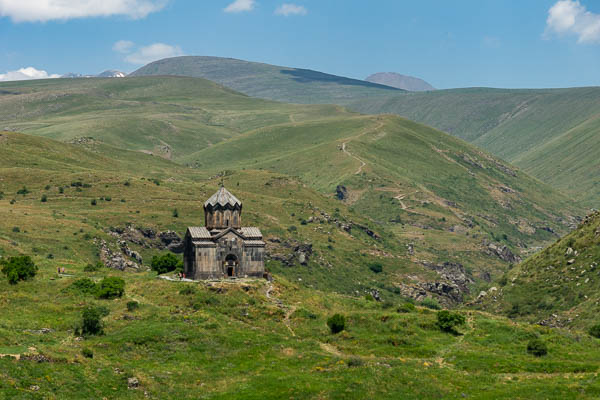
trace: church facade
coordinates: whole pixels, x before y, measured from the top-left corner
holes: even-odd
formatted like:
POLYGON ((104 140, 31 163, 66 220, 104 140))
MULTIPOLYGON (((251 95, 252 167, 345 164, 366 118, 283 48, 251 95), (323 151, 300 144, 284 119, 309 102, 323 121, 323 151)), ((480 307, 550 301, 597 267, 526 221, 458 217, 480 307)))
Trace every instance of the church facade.
POLYGON ((197 280, 214 279, 220 279, 230 277, 262 277, 264 273, 264 263, 265 243, 259 229, 255 227, 242 227, 241 213, 243 204, 223 186, 204 203, 205 227, 188 227, 184 241, 184 268, 186 277, 197 280))

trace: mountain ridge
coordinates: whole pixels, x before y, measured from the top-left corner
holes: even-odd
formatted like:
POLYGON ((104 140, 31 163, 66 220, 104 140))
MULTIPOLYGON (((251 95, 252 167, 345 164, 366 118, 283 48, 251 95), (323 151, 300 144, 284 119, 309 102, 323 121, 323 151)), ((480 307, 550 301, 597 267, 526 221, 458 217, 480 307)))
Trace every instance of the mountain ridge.
POLYGON ((380 72, 369 75, 365 80, 366 81, 385 85, 413 92, 437 90, 434 87, 424 80, 420 78, 401 74, 394 72, 380 72))

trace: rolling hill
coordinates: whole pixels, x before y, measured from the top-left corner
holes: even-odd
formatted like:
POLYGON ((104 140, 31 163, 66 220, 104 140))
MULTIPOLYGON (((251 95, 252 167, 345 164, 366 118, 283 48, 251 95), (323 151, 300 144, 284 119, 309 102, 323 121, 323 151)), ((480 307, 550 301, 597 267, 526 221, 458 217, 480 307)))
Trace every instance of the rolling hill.
MULTIPOLYGON (((40 268, 35 278, 12 285, 0 274, 0 303, 5 311, 0 326, 0 398, 176 398, 180 399, 213 398, 243 399, 298 398, 389 398, 426 399, 470 397, 511 400, 515 393, 528 398, 593 398, 600 394, 597 378, 599 352, 596 340, 583 333, 519 323, 483 312, 459 309, 467 322, 454 333, 441 331, 437 324, 436 310, 410 305, 399 291, 400 283, 418 277, 431 280, 435 272, 409 262, 402 247, 387 230, 347 204, 315 190, 282 173, 248 169, 228 172, 224 182, 244 201, 244 221, 262 227, 270 255, 267 267, 274 273, 275 281, 212 282, 192 283, 162 280, 146 268, 151 257, 165 251, 149 238, 150 233, 171 230, 181 234, 186 226, 202 220, 201 202, 216 190, 222 178, 141 152, 120 149, 90 138, 69 143, 13 132, 0 132, 0 255, 4 258, 18 254, 29 254, 40 268), (98 260, 99 243, 104 239, 115 253, 122 253, 123 243, 143 255, 143 267, 122 271, 101 267, 92 271, 85 265, 98 260), (81 289, 81 282, 97 282, 108 276, 125 279, 124 296, 105 301, 81 289), (79 336, 75 331, 87 306, 101 307, 104 334, 79 336), (282 244, 310 242, 314 248, 307 265, 284 264, 275 257, 291 250, 282 244), (332 335, 325 321, 336 312, 345 316, 345 330, 332 335), (526 351, 532 338, 548 344, 548 355, 537 358, 526 351), (355 225, 349 232, 322 213, 355 225), (383 272, 376 274, 368 268, 369 262, 382 262, 383 272), (364 292, 376 288, 384 301, 376 302, 364 292), (377 240, 357 226, 365 225, 382 236, 377 240), (130 236, 143 231, 147 236, 130 236), (58 266, 67 270, 57 275, 58 266)), ((420 134, 441 140, 447 136, 431 129, 420 134)), ((393 117, 385 124, 406 122, 393 117)), ((469 146, 449 137, 455 146, 469 146)), ((414 130, 422 129, 415 123, 405 123, 414 130)), ((396 136, 387 125, 388 136, 396 136)), ((418 145, 416 133, 411 141, 418 145)), ((436 302, 424 303, 435 308, 436 302)))
POLYGON ((598 207, 600 184, 595 176, 600 164, 595 154, 600 151, 598 140, 600 88, 534 89, 502 89, 480 88, 452 89, 418 93, 392 91, 384 86, 365 86, 365 81, 357 81, 316 72, 229 59, 210 57, 181 57, 157 61, 135 71, 132 75, 181 75, 206 78, 253 97, 297 103, 329 103, 341 105, 358 112, 371 114, 392 113, 433 127, 472 143, 521 168, 526 172, 557 188, 566 191, 587 206, 598 207))
POLYGON ((347 78, 311 70, 277 66, 228 58, 193 56, 184 56, 165 59, 153 62, 133 72, 129 76, 142 76, 171 75, 203 78, 213 81, 242 93, 255 97, 291 103, 314 104, 344 104, 354 99, 402 92, 401 90, 387 86, 356 79, 347 78))
MULTIPOLYGON (((394 244, 394 253, 384 249, 368 251, 387 265, 395 265, 398 256, 408 254, 407 268, 422 271, 425 265, 430 278, 451 277, 460 283, 461 295, 453 297, 437 288, 427 287, 426 293, 441 292, 444 301, 455 302, 468 293, 465 279, 461 274, 464 267, 469 282, 481 283, 502 275, 507 266, 570 229, 581 210, 560 193, 493 157, 455 138, 436 130, 392 115, 374 116, 356 114, 332 105, 292 105, 251 98, 202 79, 181 77, 139 77, 114 80, 101 79, 34 81, 0 85, 0 127, 85 146, 89 141, 116 148, 159 155, 213 177, 226 171, 262 170, 283 174, 365 218, 356 229, 382 237, 394 244)), ((324 216, 314 215, 296 216, 290 225, 319 230, 324 216)), ((403 292, 414 295, 425 285, 422 278, 406 283, 398 276, 403 292)), ((342 264, 351 262, 353 255, 347 255, 342 264)), ((324 214, 335 215, 331 208, 324 214)))
POLYGON ((491 296, 484 296, 480 301, 484 309, 505 313, 514 318, 518 318, 551 326, 561 326, 587 328, 598 323, 600 279, 598 265, 600 261, 600 212, 594 212, 586 217, 578 228, 541 252, 536 254, 510 271, 502 281, 505 286, 491 296))
POLYGON ((381 72, 370 75, 365 79, 366 81, 393 87, 413 92, 428 91, 435 90, 435 88, 422 79, 393 72, 381 72))

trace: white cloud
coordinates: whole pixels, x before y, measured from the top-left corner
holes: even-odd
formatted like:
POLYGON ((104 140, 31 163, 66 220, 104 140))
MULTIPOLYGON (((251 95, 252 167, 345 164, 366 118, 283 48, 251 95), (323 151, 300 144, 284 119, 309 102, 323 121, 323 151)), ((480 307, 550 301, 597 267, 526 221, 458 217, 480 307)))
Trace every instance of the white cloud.
POLYGON ((546 34, 553 32, 559 34, 573 34, 578 36, 578 43, 600 43, 600 15, 587 11, 586 7, 576 0, 559 0, 549 10, 547 19, 546 34))
POLYGON ((232 13, 236 13, 250 11, 254 9, 255 4, 255 0, 235 0, 235 1, 227 6, 224 10, 225 12, 232 13))
POLYGON ((141 47, 136 50, 125 57, 125 61, 132 64, 139 64, 137 65, 147 64, 151 62, 165 58, 180 56, 185 55, 179 46, 173 46, 162 43, 155 43, 150 45, 141 47))
POLYGON ((285 17, 292 15, 305 15, 307 14, 307 10, 304 6, 300 6, 295 4, 288 3, 284 3, 275 10, 275 14, 278 15, 287 16, 285 17))
POLYGON ((42 22, 52 20, 65 20, 77 18, 94 17, 105 17, 115 15, 124 15, 136 19, 145 17, 150 13, 160 10, 165 6, 167 0, 0 0, 0 16, 5 17, 9 17, 16 22, 42 22))
POLYGON ((26 68, 22 68, 18 70, 14 71, 10 71, 4 74, 0 74, 0 81, 14 81, 25 80, 38 79, 59 78, 61 75, 53 74, 49 74, 43 70, 38 70, 32 67, 28 67, 26 68))
POLYGON ((116 42, 113 46, 113 51, 124 54, 130 53, 134 45, 134 43, 130 41, 125 40, 121 40, 116 42))

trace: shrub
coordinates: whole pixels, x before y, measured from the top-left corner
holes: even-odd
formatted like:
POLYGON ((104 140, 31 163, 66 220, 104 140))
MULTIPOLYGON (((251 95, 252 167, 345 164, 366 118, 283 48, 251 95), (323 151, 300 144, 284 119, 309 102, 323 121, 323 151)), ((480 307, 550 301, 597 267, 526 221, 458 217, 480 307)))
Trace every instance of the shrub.
POLYGON ((292 225, 288 227, 288 231, 291 232, 295 232, 297 231, 297 227, 293 225, 292 225))
POLYGON ((84 272, 95 272, 99 270, 104 267, 104 264, 100 261, 99 261, 94 264, 88 263, 84 268, 84 272))
POLYGON ((332 334, 336 334, 344 330, 345 328, 345 318, 343 315, 339 314, 335 314, 327 320, 327 324, 332 334))
POLYGON ((83 348, 82 351, 82 355, 87 358, 93 358, 93 351, 91 349, 87 348, 83 348))
POLYGON ((547 346, 542 340, 538 339, 533 339, 528 342, 527 348, 527 352, 537 357, 540 357, 547 354, 547 346))
POLYGON ((52 187, 50 185, 46 185, 44 189, 47 190, 48 190, 52 187))
POLYGON ((81 293, 90 294, 94 293, 96 290, 96 285, 91 279, 87 278, 82 278, 73 282, 69 287, 81 293))
POLYGON ((94 335, 103 335, 103 327, 102 318, 108 315, 109 312, 107 308, 103 307, 91 306, 87 306, 82 313, 82 321, 80 329, 76 329, 76 333, 80 333, 85 336, 94 335))
POLYGON ((383 267, 381 263, 377 262, 376 262, 369 264, 369 268, 372 272, 376 273, 380 273, 383 271, 383 267))
POLYGON ((110 299, 120 297, 124 294, 125 282, 124 280, 118 277, 107 277, 102 280, 98 285, 97 294, 96 292, 97 297, 104 299, 110 299))
POLYGON ((110 196, 106 196, 105 199, 105 201, 109 202, 113 200, 112 199, 110 196))
POLYGON ((12 230, 12 232, 17 233, 21 232, 20 231, 20 228, 18 227, 13 227, 12 230))
POLYGON ((139 303, 136 301, 129 301, 126 306, 128 311, 132 312, 133 311, 138 309, 139 307, 139 303))
POLYGON ((7 277, 9 284, 17 284, 21 280, 26 280, 32 278, 36 275, 38 268, 34 263, 29 256, 18 256, 16 257, 10 257, 8 260, 0 261, 0 265, 2 265, 2 272, 7 277))
POLYGON ((97 205, 97 201, 96 199, 92 199, 90 203, 92 206, 96 206, 97 205))
POLYGON ((443 331, 448 332, 456 332, 456 327, 465 324, 465 317, 458 313, 453 313, 447 310, 442 310, 437 313, 437 324, 439 328, 443 331))
POLYGON ((64 192, 64 187, 60 186, 62 187, 58 187, 60 188, 58 189, 60 194, 63 194, 64 192))
POLYGON ((173 271, 177 269, 183 269, 183 261, 171 253, 166 253, 159 256, 153 256, 151 263, 151 268, 159 274, 161 274, 173 271))
POLYGON ((196 293, 196 289, 194 286, 190 285, 186 285, 186 286, 182 288, 179 292, 179 294, 184 295, 192 295, 196 293))
POLYGON ((45 193, 43 196, 42 194, 41 201, 42 202, 47 202, 47 196, 45 193))
POLYGON ((179 217, 179 214, 177 209, 174 209, 172 212, 172 217, 177 218, 179 217))
POLYGON ((16 200, 15 199, 11 199, 10 202, 11 206, 12 205, 16 203, 16 200))
POLYGON ((425 298, 420 304, 425 307, 431 309, 436 310, 440 310, 441 308, 440 304, 434 299, 430 298, 425 298))
POLYGON ((124 181, 124 186, 128 186, 127 187, 131 185, 130 181, 126 181, 125 183, 124 181))
POLYGON ((347 364, 349 368, 350 367, 359 367, 363 365, 364 365, 364 361, 361 358, 357 357, 353 357, 349 359, 347 364))
POLYGON ((592 336, 598 338, 600 338, 600 324, 596 324, 590 328, 589 333, 592 336))
POLYGON ((317 319, 318 316, 314 313, 304 308, 300 308, 295 311, 294 316, 299 317, 297 318, 313 319, 317 319))
POLYGON ((17 194, 21 195, 25 195, 31 192, 24 186, 23 187, 23 188, 17 191, 17 194))
POLYGON ((416 309, 415 305, 407 302, 399 306, 397 310, 400 313, 410 313, 415 311, 416 309))

